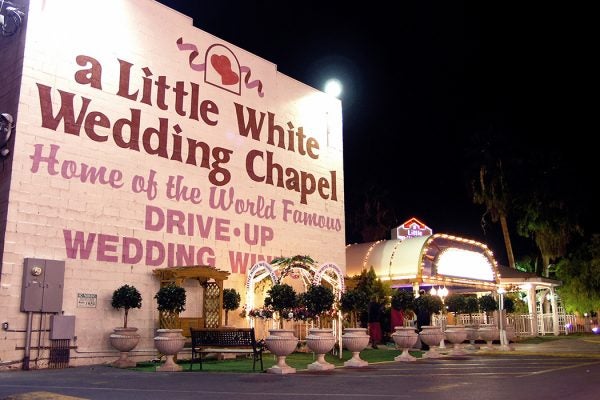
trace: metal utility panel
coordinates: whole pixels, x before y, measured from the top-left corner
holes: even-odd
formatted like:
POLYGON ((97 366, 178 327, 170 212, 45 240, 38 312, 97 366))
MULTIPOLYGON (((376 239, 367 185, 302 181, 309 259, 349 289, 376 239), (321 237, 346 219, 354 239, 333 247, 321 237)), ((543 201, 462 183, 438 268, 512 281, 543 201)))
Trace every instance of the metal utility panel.
POLYGON ((50 340, 73 339, 75 331, 75 316, 51 315, 50 322, 50 340))
POLYGON ((26 258, 24 261, 22 293, 21 298, 21 311, 26 312, 62 312, 62 307, 65 270, 65 265, 64 261, 49 260, 30 258, 26 258))

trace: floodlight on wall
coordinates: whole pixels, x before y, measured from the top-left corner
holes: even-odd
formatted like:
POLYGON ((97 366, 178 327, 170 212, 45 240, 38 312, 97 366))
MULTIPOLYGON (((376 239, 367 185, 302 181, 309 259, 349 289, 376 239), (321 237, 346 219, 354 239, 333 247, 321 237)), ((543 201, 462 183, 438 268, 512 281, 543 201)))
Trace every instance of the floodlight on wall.
POLYGON ((8 148, 8 143, 11 137, 12 132, 13 128, 13 118, 10 114, 6 113, 2 113, 0 116, 0 157, 7 157, 10 152, 8 148))
POLYGON ((9 1, 0 0, 0 32, 2 36, 6 37, 11 36, 18 32, 20 28, 24 18, 25 14, 9 1))

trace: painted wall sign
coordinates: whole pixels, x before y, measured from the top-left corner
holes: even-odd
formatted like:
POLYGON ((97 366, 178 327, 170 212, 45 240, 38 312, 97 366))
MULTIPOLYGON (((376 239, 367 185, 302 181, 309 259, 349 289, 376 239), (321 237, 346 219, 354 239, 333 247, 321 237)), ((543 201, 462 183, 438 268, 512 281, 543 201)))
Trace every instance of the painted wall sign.
MULTIPOLYGON (((74 314, 90 300, 80 291, 92 282, 102 303, 123 281, 136 286, 142 293, 144 311, 133 313, 137 327, 150 342, 155 324, 151 300, 158 284, 151 271, 158 267, 208 265, 231 273, 224 285, 239 289, 244 301, 247 271, 258 262, 296 254, 308 254, 316 260, 330 260, 345 271, 345 254, 342 113, 341 101, 277 72, 276 65, 194 27, 191 19, 152 0, 134 0, 81 2, 77 0, 30 1, 25 32, 21 36, 23 51, 20 87, 13 94, 18 97, 19 110, 9 110, 18 122, 10 163, 10 192, 4 242, 2 283, 16 289, 0 303, 8 318, 21 318, 18 309, 20 272, 11 274, 26 256, 66 260, 65 296, 78 296, 77 305, 65 305, 65 311, 74 314)), ((99 316, 77 315, 77 329, 97 328, 79 336, 79 345, 88 348, 102 342, 99 337, 120 323, 120 314, 107 307, 99 316)), ((15 343, 0 344, 0 359, 14 359, 1 350, 15 348, 15 343)), ((14 71, 14 61, 0 60, 1 70, 14 71)), ((186 312, 200 314, 192 305, 186 312)))

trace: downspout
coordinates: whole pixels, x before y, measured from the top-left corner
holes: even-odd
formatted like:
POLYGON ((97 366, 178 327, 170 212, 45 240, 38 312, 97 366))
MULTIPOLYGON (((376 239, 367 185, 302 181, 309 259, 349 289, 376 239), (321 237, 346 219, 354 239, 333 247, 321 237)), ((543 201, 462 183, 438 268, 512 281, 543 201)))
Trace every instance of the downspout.
POLYGON ((29 311, 27 315, 27 321, 26 332, 25 345, 23 361, 22 369, 26 371, 30 370, 29 369, 30 355, 31 344, 32 324, 33 312, 29 311))

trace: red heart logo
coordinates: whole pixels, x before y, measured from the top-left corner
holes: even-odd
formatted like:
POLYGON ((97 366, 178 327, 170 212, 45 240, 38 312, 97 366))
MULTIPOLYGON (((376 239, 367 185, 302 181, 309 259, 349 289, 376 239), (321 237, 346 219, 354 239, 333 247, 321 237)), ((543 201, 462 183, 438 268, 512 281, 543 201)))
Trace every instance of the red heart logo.
POLYGON ((231 63, 228 57, 224 55, 219 55, 213 54, 211 57, 211 63, 214 68, 221 77, 221 83, 224 85, 233 85, 239 83, 239 78, 238 74, 234 72, 231 68, 231 63))

